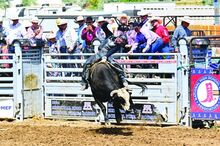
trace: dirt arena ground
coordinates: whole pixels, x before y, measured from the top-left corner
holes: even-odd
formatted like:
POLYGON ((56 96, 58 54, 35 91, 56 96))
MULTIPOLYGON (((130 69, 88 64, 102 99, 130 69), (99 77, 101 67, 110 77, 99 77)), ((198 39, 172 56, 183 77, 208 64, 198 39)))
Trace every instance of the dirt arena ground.
POLYGON ((98 123, 82 121, 65 121, 34 119, 28 119, 22 122, 14 122, 0 121, 0 146, 210 146, 220 146, 220 129, 216 127, 209 129, 195 129, 177 126, 171 126, 165 127, 141 125, 122 125, 120 126, 116 125, 106 126, 98 124, 98 123))

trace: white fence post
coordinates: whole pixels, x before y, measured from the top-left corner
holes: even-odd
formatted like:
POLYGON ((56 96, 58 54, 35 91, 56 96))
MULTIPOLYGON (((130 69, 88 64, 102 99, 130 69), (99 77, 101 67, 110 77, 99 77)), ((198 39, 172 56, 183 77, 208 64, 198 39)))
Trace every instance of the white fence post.
POLYGON ((188 43, 186 39, 182 38, 184 39, 180 39, 179 42, 180 48, 179 46, 180 51, 179 58, 179 62, 180 68, 179 66, 180 72, 180 77, 178 77, 178 81, 180 88, 180 98, 182 98, 182 112, 181 110, 182 118, 181 123, 184 125, 189 126, 190 124, 190 106, 189 89, 190 91, 189 82, 189 65, 188 50, 188 46, 187 48, 188 43))
POLYGON ((15 82, 14 85, 15 90, 14 95, 16 101, 15 103, 15 107, 16 111, 15 112, 15 116, 17 120, 23 120, 24 118, 24 104, 22 90, 23 86, 22 67, 22 52, 19 42, 15 42, 14 44, 15 50, 15 64, 14 75, 16 80, 13 82, 15 82))

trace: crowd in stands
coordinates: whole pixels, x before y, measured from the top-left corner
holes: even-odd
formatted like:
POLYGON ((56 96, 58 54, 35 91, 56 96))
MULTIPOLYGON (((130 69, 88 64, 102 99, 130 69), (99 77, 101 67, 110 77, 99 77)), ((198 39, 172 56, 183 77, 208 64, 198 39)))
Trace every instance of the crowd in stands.
MULTIPOLYGON (((120 15, 116 18, 106 18, 99 16, 96 20, 91 16, 84 17, 79 15, 74 22, 78 24, 78 29, 73 29, 66 20, 61 18, 57 18, 56 23, 58 30, 57 32, 52 32, 46 36, 46 38, 49 48, 49 53, 53 53, 57 54, 62 53, 90 53, 94 52, 93 42, 96 38, 101 42, 101 46, 105 43, 107 39, 112 38, 113 41, 108 43, 105 47, 109 47, 107 54, 102 56, 109 57, 113 54, 117 52, 128 53, 128 55, 134 53, 163 53, 178 52, 178 39, 184 37, 192 35, 188 27, 191 22, 190 22, 189 18, 184 17, 181 21, 181 25, 176 28, 172 37, 169 36, 168 29, 162 23, 162 18, 156 17, 153 16, 149 17, 151 14, 144 12, 139 12, 139 19, 131 18, 125 14, 120 15), (112 48, 110 43, 114 43, 112 48)), ((8 27, 3 27, 1 18, 0 23, 0 32, 1 40, 5 39, 1 43, 1 53, 14 53, 15 49, 13 45, 13 41, 17 39, 29 39, 30 41, 41 40, 43 35, 43 27, 41 26, 37 17, 33 17, 30 21, 23 21, 23 23, 19 22, 19 17, 15 16, 10 18, 11 22, 8 27)), ((152 59, 152 56, 145 57, 141 56, 137 58, 144 59, 152 59)), ((80 59, 80 56, 75 56, 69 59, 80 59)), ((67 59, 67 56, 60 56, 61 59, 67 59)), ((67 64, 62 64, 63 68, 67 67, 67 64)), ((168 55, 164 58, 170 58, 168 55)), ((2 59, 8 59, 6 57, 2 59)))

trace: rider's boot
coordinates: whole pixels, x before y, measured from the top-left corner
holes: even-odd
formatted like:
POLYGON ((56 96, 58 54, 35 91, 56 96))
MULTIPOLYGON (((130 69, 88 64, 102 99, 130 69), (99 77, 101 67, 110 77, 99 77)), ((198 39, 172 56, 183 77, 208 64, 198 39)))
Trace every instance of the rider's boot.
POLYGON ((125 76, 124 72, 123 71, 119 73, 119 77, 122 82, 123 86, 128 89, 128 83, 125 76))

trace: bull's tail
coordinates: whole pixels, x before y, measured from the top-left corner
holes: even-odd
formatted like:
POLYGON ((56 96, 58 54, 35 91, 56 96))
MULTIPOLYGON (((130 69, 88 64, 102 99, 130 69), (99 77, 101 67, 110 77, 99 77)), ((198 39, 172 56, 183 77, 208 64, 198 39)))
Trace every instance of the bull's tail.
POLYGON ((141 87, 142 89, 140 93, 143 94, 147 88, 148 87, 144 84, 140 83, 131 82, 127 80, 128 84, 135 85, 141 87))

